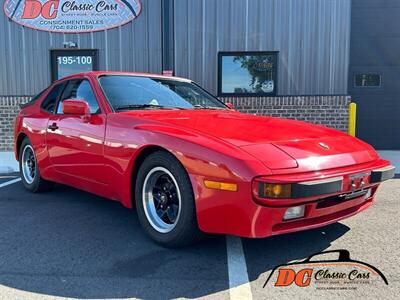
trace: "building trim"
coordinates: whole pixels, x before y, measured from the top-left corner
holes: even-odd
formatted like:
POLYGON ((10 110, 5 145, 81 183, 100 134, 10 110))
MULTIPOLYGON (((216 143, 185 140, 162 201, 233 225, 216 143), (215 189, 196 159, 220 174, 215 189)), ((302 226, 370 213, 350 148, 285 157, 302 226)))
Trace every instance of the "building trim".
POLYGON ((174 0, 163 0, 161 4, 162 8, 161 9, 161 19, 162 19, 161 23, 162 29, 161 27, 162 43, 162 71, 170 70, 174 70, 174 0))

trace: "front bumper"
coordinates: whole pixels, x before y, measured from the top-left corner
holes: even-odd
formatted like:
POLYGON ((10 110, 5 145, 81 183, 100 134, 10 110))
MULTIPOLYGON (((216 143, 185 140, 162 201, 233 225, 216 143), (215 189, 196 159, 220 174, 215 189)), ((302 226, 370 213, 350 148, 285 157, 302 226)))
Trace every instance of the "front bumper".
POLYGON ((377 186, 371 188, 371 196, 367 198, 366 195, 359 196, 350 200, 340 199, 339 196, 333 196, 321 199, 315 202, 305 204, 305 216, 301 218, 285 221, 282 220, 286 209, 270 211, 272 214, 276 215, 275 221, 271 228, 271 235, 281 234, 320 227, 333 223, 356 214, 371 206, 374 201, 375 194, 377 189, 377 186))
POLYGON ((333 223, 356 214, 371 206, 374 201, 377 189, 381 181, 391 178, 394 174, 394 168, 385 161, 376 161, 378 162, 355 166, 345 169, 322 172, 315 173, 270 175, 264 178, 277 182, 294 183, 298 188, 294 189, 295 195, 292 199, 263 199, 255 198, 251 199, 252 191, 251 183, 245 182, 238 182, 238 192, 216 191, 202 188, 200 182, 205 179, 198 175, 191 180, 196 182, 198 187, 195 192, 198 223, 204 232, 230 234, 246 237, 260 238, 269 236, 314 228, 333 223), (304 204, 305 210, 304 216, 297 219, 283 220, 287 208, 304 204), (362 186, 352 187, 355 176, 360 178, 359 174, 365 175, 368 179, 362 186))

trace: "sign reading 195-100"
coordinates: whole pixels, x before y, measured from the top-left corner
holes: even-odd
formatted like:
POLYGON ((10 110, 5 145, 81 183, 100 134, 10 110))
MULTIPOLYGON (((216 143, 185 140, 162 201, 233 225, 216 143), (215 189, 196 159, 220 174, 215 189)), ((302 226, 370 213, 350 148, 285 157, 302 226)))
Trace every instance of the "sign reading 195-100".
POLYGON ((62 0, 6 0, 4 4, 4 12, 10 19, 22 25, 34 29, 55 32, 75 33, 78 32, 90 32, 104 30, 120 26, 125 24, 136 18, 141 12, 141 0, 76 0, 72 1, 62 0))

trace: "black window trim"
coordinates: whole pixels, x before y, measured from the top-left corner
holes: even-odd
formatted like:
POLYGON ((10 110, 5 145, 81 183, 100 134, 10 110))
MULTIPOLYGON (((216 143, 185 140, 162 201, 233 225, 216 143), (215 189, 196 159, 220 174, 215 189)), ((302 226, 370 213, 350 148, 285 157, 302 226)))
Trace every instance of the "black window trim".
MULTIPOLYGON (((60 103, 62 96, 65 90, 70 82, 76 80, 80 80, 84 81, 86 80, 89 84, 91 88, 96 101, 98 105, 100 111, 97 113, 91 113, 91 115, 98 115, 103 114, 103 111, 92 84, 89 78, 83 76, 81 77, 77 77, 65 79, 63 82, 64 85, 61 92, 57 98, 56 103, 54 115, 58 115, 60 116, 64 115, 62 114, 57 113, 59 103, 60 103)), ((86 99, 82 99, 80 100, 85 100, 87 103, 86 99)))
POLYGON ((96 77, 97 84, 100 88, 100 90, 102 94, 102 98, 105 100, 111 111, 111 112, 115 113, 116 112, 114 108, 111 104, 106 95, 100 82, 100 78, 103 77, 110 76, 114 76, 112 75, 106 74, 102 74, 96 77))
POLYGON ((61 85, 61 89, 56 98, 55 103, 55 108, 54 110, 56 110, 56 108, 58 104, 59 99, 65 88, 66 84, 66 80, 63 81, 54 83, 48 87, 47 92, 43 98, 40 104, 40 109, 45 112, 52 115, 55 115, 55 111, 54 112, 51 112, 44 108, 43 105, 47 97, 52 91, 56 86, 61 85))
POLYGON ((275 96, 277 95, 278 83, 279 51, 219 51, 217 59, 217 89, 218 97, 264 97, 275 96), (273 79, 274 81, 274 89, 273 93, 222 93, 222 58, 225 56, 249 56, 251 55, 273 55, 276 57, 275 66, 275 70, 273 79))
POLYGON ((48 92, 49 87, 46 87, 46 88, 42 90, 38 93, 32 97, 31 98, 27 103, 24 103, 19 105, 21 109, 22 109, 29 106, 34 104, 41 99, 46 95, 47 95, 47 90, 48 92))
POLYGON ((50 67, 51 81, 53 82, 57 80, 58 74, 57 63, 56 61, 58 56, 92 56, 93 58, 92 65, 93 63, 93 71, 97 71, 99 67, 99 60, 98 49, 83 49, 78 48, 74 49, 50 49, 50 67))

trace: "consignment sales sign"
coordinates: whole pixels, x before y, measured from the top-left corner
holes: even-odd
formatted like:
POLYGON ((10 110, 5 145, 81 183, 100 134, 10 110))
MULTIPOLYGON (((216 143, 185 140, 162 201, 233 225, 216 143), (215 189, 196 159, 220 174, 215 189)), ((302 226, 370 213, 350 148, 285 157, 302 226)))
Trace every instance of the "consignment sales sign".
POLYGON ((4 4, 4 12, 11 20, 29 28, 46 31, 71 33, 82 32, 90 32, 104 30, 120 26, 129 22, 136 18, 141 13, 141 0, 76 0, 72 1, 62 0, 6 0, 4 4))

